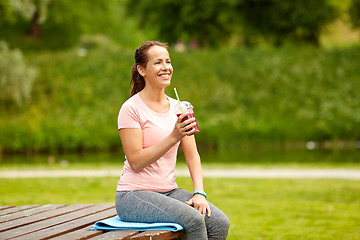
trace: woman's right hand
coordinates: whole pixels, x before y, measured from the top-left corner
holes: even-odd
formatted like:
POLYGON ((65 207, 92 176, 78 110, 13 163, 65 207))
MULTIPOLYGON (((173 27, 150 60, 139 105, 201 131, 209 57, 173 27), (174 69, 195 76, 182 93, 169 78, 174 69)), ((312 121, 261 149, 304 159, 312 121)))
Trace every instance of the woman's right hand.
POLYGON ((170 135, 151 147, 143 148, 143 133, 141 129, 137 128, 124 128, 119 130, 119 132, 124 151, 128 161, 132 169, 136 172, 140 171, 151 164, 156 161, 174 146, 177 142, 181 140, 186 136, 191 136, 197 131, 193 129, 190 129, 196 125, 195 118, 188 119, 182 122, 183 118, 187 116, 187 114, 183 114, 178 117, 173 130, 170 135))
POLYGON ((196 133, 196 129, 194 128, 196 125, 196 119, 194 118, 190 118, 183 121, 184 118, 189 115, 186 113, 182 113, 178 118, 175 124, 172 134, 174 134, 178 140, 180 140, 184 137, 186 136, 190 136, 196 133))

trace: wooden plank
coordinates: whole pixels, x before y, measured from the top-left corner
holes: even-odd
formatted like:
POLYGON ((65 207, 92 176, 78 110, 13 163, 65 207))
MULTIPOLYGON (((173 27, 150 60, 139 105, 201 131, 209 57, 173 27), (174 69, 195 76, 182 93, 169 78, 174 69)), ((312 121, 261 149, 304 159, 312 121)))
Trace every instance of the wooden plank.
POLYGON ((94 238, 91 238, 91 240, 129 240, 131 236, 133 236, 139 233, 138 231, 108 231, 110 232, 106 232, 94 238))
POLYGON ((117 215, 114 207, 109 208, 111 209, 99 208, 98 212, 93 212, 91 215, 85 216, 76 220, 68 222, 44 229, 25 235, 23 235, 17 238, 12 238, 15 239, 24 240, 45 239, 49 239, 67 233, 74 231, 87 226, 90 224, 94 224, 96 221, 105 219, 117 215))
POLYGON ((93 224, 97 221, 111 217, 116 216, 114 203, 98 204, 77 204, 68 206, 64 205, 30 205, 17 207, 13 206, 5 206, 0 208, 4 210, 13 208, 17 209, 11 213, 9 211, 6 215, 0 216, 0 239, 4 240, 10 238, 15 240, 51 239, 57 240, 78 239, 104 239, 143 240, 147 239, 158 240, 182 239, 183 235, 183 231, 176 232, 166 231, 148 231, 144 232, 132 231, 112 231, 106 232, 98 230, 91 230, 93 224))
POLYGON ((39 207, 14 213, 1 216, 0 217, 0 223, 6 222, 7 221, 11 221, 20 218, 22 218, 37 214, 50 210, 51 210, 66 206, 65 204, 56 204, 58 205, 52 204, 48 204, 50 205, 44 205, 39 207))
POLYGON ((22 206, 16 207, 6 209, 1 211, 0 213, 0 217, 1 216, 13 213, 18 212, 29 209, 38 207, 41 205, 26 205, 22 206))
POLYGON ((9 205, 7 206, 0 206, 0 211, 10 208, 16 207, 13 205, 9 205))
POLYGON ((63 215, 77 210, 82 209, 96 205, 94 204, 74 204, 76 205, 66 206, 64 207, 59 209, 51 210, 38 214, 18 219, 0 224, 0 236, 2 235, 1 232, 6 231, 26 225, 42 221, 51 218, 63 215))
POLYGON ((183 234, 183 231, 179 231, 175 232, 162 230, 149 230, 144 232, 143 232, 132 237, 129 238, 132 240, 146 240, 150 239, 155 240, 165 240, 180 239, 183 234))
POLYGON ((84 228, 67 233, 64 234, 50 239, 55 240, 64 240, 75 239, 82 240, 89 239, 104 233, 104 231, 100 230, 90 230, 93 228, 93 224, 84 228))
POLYGON ((39 214, 31 216, 26 220, 22 222, 21 219, 4 223, 0 225, 0 227, 3 225, 8 225, 10 222, 10 229, 0 233, 0 239, 19 236, 36 231, 59 224, 91 214, 91 212, 103 207, 103 205, 87 204, 75 204, 77 205, 72 205, 58 209, 46 212, 43 214, 39 214), (22 227, 16 224, 22 223, 22 227))

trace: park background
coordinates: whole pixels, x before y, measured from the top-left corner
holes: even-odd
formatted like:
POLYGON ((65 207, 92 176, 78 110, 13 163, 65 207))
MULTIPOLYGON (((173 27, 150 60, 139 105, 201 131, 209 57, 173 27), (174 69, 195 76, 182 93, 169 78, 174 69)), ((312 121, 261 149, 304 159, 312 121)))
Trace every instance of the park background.
MULTIPOLYGON (((136 0, 84 1, 54 0, 2 0, 0 6, 0 170, 37 169, 68 169, 121 168, 124 158, 117 130, 117 114, 122 104, 129 96, 129 86, 135 49, 146 40, 160 40, 168 43, 174 71, 171 87, 167 89, 167 95, 175 97, 172 87, 176 87, 182 100, 187 100, 193 103, 200 130, 196 137, 205 168, 332 168, 359 169, 360 149, 360 60, 360 0, 283 1, 277 0, 258 1, 252 0, 191 1, 163 0, 157 2, 136 0)), ((231 180, 225 179, 205 179, 205 185, 213 201, 229 215, 232 223, 229 239, 360 239, 359 218, 356 214, 359 210, 360 188, 357 181, 341 180, 283 180, 241 179, 231 180)), ((1 179, 1 204, 112 202, 117 178, 73 178, 37 179, 1 179)), ((179 185, 192 191, 189 179, 179 178, 179 185)), ((180 151, 178 166, 184 167, 184 161, 180 151)))

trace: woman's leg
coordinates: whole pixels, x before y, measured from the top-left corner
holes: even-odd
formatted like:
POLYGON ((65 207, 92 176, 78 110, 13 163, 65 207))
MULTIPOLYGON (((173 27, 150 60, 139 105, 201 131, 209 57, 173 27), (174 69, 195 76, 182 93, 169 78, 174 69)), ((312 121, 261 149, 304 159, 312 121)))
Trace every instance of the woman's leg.
MULTIPOLYGON (((226 239, 228 232, 228 231, 230 224, 228 217, 219 209, 215 206, 209 202, 208 201, 211 211, 211 217, 206 216, 205 220, 207 231, 208 239, 226 239)), ((183 189, 175 189, 167 194, 168 196, 176 199, 182 202, 187 201, 192 198, 192 193, 189 192, 183 189)))
POLYGON ((183 202, 167 196, 165 194, 149 191, 122 191, 118 193, 117 191, 115 204, 117 212, 120 218, 125 221, 142 222, 172 222, 178 223, 184 227, 186 239, 195 240, 200 240, 207 239, 207 233, 204 219, 200 212, 183 202))

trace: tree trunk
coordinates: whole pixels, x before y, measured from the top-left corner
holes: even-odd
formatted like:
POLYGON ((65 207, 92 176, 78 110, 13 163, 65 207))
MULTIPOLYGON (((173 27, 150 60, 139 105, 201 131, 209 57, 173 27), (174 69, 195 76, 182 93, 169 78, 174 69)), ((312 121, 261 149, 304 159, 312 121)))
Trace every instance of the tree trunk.
POLYGON ((308 37, 308 41, 313 45, 318 47, 319 45, 320 47, 319 35, 318 31, 311 31, 308 37))
POLYGON ((34 39, 38 39, 42 36, 42 32, 39 23, 40 15, 40 11, 37 7, 37 9, 34 14, 31 20, 31 24, 29 32, 29 36, 34 39))

